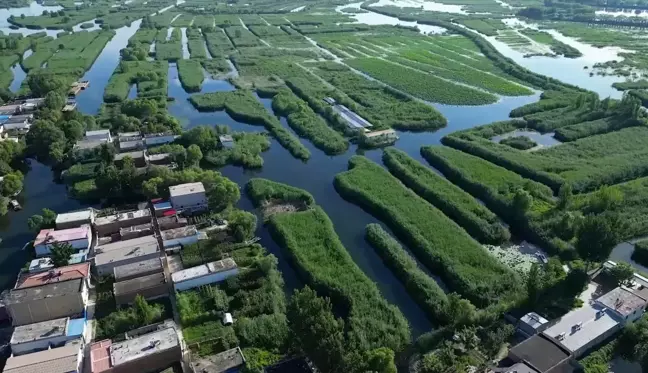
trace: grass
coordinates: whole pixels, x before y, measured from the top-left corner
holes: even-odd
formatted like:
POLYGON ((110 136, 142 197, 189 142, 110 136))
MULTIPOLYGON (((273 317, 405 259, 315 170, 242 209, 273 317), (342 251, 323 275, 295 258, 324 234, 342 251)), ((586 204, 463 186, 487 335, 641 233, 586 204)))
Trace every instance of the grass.
POLYGON ((187 47, 190 54, 191 59, 207 59, 207 52, 205 44, 205 40, 202 33, 200 29, 192 28, 186 28, 187 43, 187 47))
POLYGON ((310 157, 310 152, 303 146, 299 140, 283 127, 277 118, 271 115, 255 97, 248 91, 242 90, 238 90, 233 92, 223 92, 209 93, 191 96, 190 101, 197 110, 204 111, 218 111, 225 110, 230 116, 236 120, 241 120, 251 124, 257 124, 262 125, 276 138, 279 143, 291 152, 291 154, 297 158, 305 160, 310 157))
POLYGON ((426 167, 410 157, 405 152, 389 147, 383 154, 383 161, 391 173, 420 196, 439 209, 461 226, 474 237, 483 243, 498 244, 508 241, 510 234, 505 226, 499 221, 498 217, 479 202, 473 197, 438 174, 431 169, 426 167))
POLYGON ((302 100, 289 90, 284 89, 274 96, 272 103, 274 111, 279 114, 286 117, 289 125, 301 136, 308 138, 315 146, 330 155, 340 154, 345 152, 348 149, 349 143, 344 137, 327 125, 326 121, 314 112, 305 101, 302 100))
POLYGON ((568 58, 577 58, 582 56, 582 54, 578 49, 557 40, 550 34, 548 32, 529 29, 524 29, 520 31, 522 34, 527 36, 539 43, 549 45, 554 53, 559 55, 563 55, 568 58))
POLYGON ((470 237, 465 231, 436 208, 407 188, 385 170, 376 164, 363 157, 355 156, 350 161, 350 170, 337 175, 334 184, 338 192, 346 199, 358 204, 386 223, 412 250, 427 267, 440 275, 451 290, 455 291, 480 307, 486 307, 491 304, 499 303, 504 304, 516 297, 515 293, 519 284, 514 273, 491 257, 481 245, 470 237))
POLYGON ((157 38, 155 46, 155 57, 157 60, 176 61, 181 60, 183 56, 182 49, 182 45, 181 30, 178 28, 174 28, 169 39, 163 38, 157 38))
POLYGON ((120 102, 126 100, 131 84, 137 84, 138 98, 149 97, 167 97, 167 87, 168 63, 160 61, 148 62, 150 61, 122 61, 111 77, 104 92, 104 102, 120 102))
MULTIPOLYGON (((389 305, 381 295, 376 286, 354 262, 340 241, 329 218, 321 208, 313 204, 306 211, 273 214, 267 223, 273 237, 279 245, 288 251, 293 262, 304 279, 321 294, 330 297, 335 308, 345 318, 349 337, 352 344, 371 349, 379 347, 387 347, 397 351, 409 342, 410 336, 407 321, 396 307, 389 305)), ((252 179, 246 187, 256 204, 285 197, 287 193, 291 200, 298 198, 308 198, 308 194, 298 189, 261 179, 252 179)))
POLYGON ((186 60, 182 59, 177 61, 177 65, 180 81, 185 91, 190 92, 199 92, 201 88, 204 77, 203 68, 201 64, 201 61, 192 59, 186 60))
POLYGON ((435 77, 433 75, 375 58, 358 58, 347 61, 348 65, 361 71, 380 81, 385 83, 392 87, 427 101, 451 105, 481 105, 493 103, 497 101, 497 97, 491 94, 480 91, 464 86, 455 84, 449 81, 435 77))

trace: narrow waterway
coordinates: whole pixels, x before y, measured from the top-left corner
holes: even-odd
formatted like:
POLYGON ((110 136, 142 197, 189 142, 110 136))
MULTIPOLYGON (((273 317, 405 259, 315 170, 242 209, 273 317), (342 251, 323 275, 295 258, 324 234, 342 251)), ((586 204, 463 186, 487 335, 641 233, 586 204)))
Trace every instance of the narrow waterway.
POLYGON ((17 63, 11 67, 11 71, 13 75, 13 79, 11 84, 9 88, 11 92, 16 93, 20 88, 22 83, 26 77, 26 73, 23 69, 19 61, 18 63, 17 63))

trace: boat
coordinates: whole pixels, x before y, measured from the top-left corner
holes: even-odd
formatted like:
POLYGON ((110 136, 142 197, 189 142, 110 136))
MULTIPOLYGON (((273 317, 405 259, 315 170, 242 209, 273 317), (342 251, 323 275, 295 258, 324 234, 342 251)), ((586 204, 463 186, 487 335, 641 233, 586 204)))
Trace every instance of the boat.
POLYGON ((17 200, 11 200, 9 204, 11 206, 14 211, 18 211, 22 209, 22 207, 17 200))

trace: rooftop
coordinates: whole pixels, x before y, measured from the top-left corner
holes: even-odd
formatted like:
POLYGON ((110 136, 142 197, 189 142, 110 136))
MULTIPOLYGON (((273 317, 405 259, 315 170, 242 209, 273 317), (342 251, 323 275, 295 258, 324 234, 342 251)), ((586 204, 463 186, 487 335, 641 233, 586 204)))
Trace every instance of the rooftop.
POLYGON ((151 223, 143 223, 145 224, 141 224, 122 228, 121 227, 119 232, 121 236, 123 236, 129 233, 138 232, 152 231, 153 229, 153 224, 151 223))
POLYGON ((541 334, 538 334, 522 342, 510 349, 510 352, 520 359, 529 363, 541 372, 545 372, 569 359, 571 355, 564 347, 541 334))
POLYGON ((110 130, 106 129, 100 129, 102 130, 98 130, 86 131, 85 135, 86 137, 95 136, 109 136, 110 134, 110 130))
POLYGON ((129 240, 115 242, 110 244, 104 245, 96 248, 95 265, 99 266, 104 264, 121 261, 126 259, 148 255, 152 254, 159 251, 157 239, 152 235, 129 240))
POLYGON ((49 244, 55 242, 66 242, 83 239, 89 239, 91 234, 90 226, 86 225, 76 228, 66 229, 60 230, 48 229, 44 229, 40 231, 34 242, 34 246, 45 244, 49 244))
POLYGON ((33 259, 30 263, 29 270, 30 274, 31 273, 41 272, 53 268, 53 264, 52 263, 51 258, 46 257, 44 258, 33 259))
POLYGON ((122 132, 118 133, 118 138, 124 138, 137 137, 141 137, 141 133, 139 131, 135 131, 133 132, 122 132))
POLYGON ((114 268, 114 276, 117 282, 118 281, 123 278, 129 278, 141 273, 162 272, 162 264, 160 259, 156 258, 151 259, 145 260, 138 262, 124 265, 120 266, 114 268))
POLYGON ((112 340, 104 340, 91 344, 90 348, 91 370, 92 373, 97 373, 109 370, 112 366, 110 359, 110 351, 112 344, 112 340))
POLYGON ((83 282, 80 278, 75 280, 73 280, 62 282, 52 283, 45 285, 36 287, 13 289, 3 297, 6 305, 43 299, 44 298, 49 298, 61 296, 73 293, 78 293, 81 291, 83 282))
POLYGON ((89 209, 85 210, 58 214, 55 220, 56 224, 60 224, 70 222, 82 221, 86 221, 91 219, 93 214, 92 210, 89 209))
POLYGON ((215 355, 206 356, 206 357, 197 358, 193 364, 194 371, 204 373, 219 373, 228 371, 230 369, 238 367, 245 363, 245 359, 242 352, 238 346, 215 355))
POLYGON ((82 263, 78 264, 72 265, 57 268, 53 270, 35 273, 20 274, 15 287, 15 289, 21 289, 41 286, 53 283, 60 283, 72 280, 83 279, 88 277, 90 272, 90 263, 82 263))
POLYGON ((113 366, 118 366, 122 364, 164 351, 179 347, 178 335, 175 328, 170 327, 139 336, 138 337, 115 343, 110 347, 110 358, 113 366))
POLYGON ((506 373, 542 373, 535 369, 531 366, 523 362, 520 362, 508 368, 505 372, 506 373))
POLYGON ((145 289, 151 288, 161 284, 165 284, 166 280, 164 273, 158 272, 160 273, 156 273, 119 282, 114 283, 113 287, 115 295, 135 293, 145 289))
POLYGON ((191 225, 162 231, 160 233, 163 240, 169 240, 179 238, 193 236, 198 234, 197 230, 195 226, 191 225))
POLYGON ((220 142, 233 142, 234 140, 232 136, 230 135, 220 135, 219 138, 220 142))
POLYGON ((19 326, 15 328, 11 338, 11 343, 12 345, 44 339, 48 339, 66 335, 66 329, 69 317, 50 320, 37 323, 19 326))
POLYGON ((190 183, 177 185, 169 187, 170 195, 172 197, 192 194, 199 193, 205 193, 205 189, 202 182, 197 182, 195 183, 190 183))
POLYGON ((114 160, 122 160, 127 156, 134 159, 137 158, 142 158, 146 155, 144 151, 135 151, 131 152, 128 152, 116 154, 115 153, 114 160))
POLYGON ((577 351, 602 334, 617 326, 620 322, 608 311, 604 311, 604 307, 595 303, 593 304, 586 304, 582 307, 568 313, 561 318, 553 325, 545 330, 543 333, 557 340, 563 345, 573 352, 577 351))
POLYGON ((76 148, 81 149, 90 149, 98 147, 105 143, 105 141, 103 140, 89 139, 83 139, 76 142, 76 148))
POLYGON ((369 138, 376 137, 384 135, 394 135, 397 133, 392 129, 387 129, 385 130, 373 131, 365 134, 365 136, 369 138))
POLYGON ((232 258, 227 258, 222 260, 213 262, 190 268, 181 270, 176 272, 172 274, 172 279, 174 283, 185 281, 196 278, 202 277, 210 274, 224 271, 232 269, 237 268, 237 264, 235 262, 232 258))
POLYGON ((173 132, 169 131, 170 132, 153 133, 145 134, 144 137, 146 138, 150 138, 168 136, 176 136, 173 132))
POLYGON ((78 369, 80 352, 82 348, 82 343, 78 340, 68 342, 65 346, 60 347, 19 356, 10 357, 7 361, 3 371, 5 373, 63 373, 76 372, 78 369))
POLYGON ((172 208, 172 206, 170 202, 165 202, 167 201, 163 202, 155 203, 153 206, 155 210, 164 209, 168 209, 172 208))
POLYGON ((520 317, 520 322, 523 322, 528 325, 534 329, 537 329, 543 325, 548 323, 548 320, 534 312, 529 312, 521 318, 520 317))
POLYGON ((641 308, 646 304, 646 300, 628 290, 621 287, 618 287, 595 300, 603 306, 616 311, 624 317, 629 315, 641 308))
POLYGON ((123 221, 135 219, 147 216, 151 216, 151 212, 147 209, 142 209, 144 210, 139 210, 127 212, 101 217, 96 218, 94 224, 97 226, 105 225, 114 223, 119 221, 123 221))

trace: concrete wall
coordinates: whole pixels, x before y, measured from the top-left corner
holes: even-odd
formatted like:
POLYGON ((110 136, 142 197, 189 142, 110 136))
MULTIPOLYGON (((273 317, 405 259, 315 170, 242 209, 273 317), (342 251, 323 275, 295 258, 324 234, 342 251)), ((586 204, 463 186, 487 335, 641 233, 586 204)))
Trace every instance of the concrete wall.
POLYGON ((170 201, 174 208, 180 210, 201 210, 207 208, 207 198, 205 193, 192 193, 194 194, 189 194, 172 197, 171 196, 170 201))
POLYGON ((24 325, 34 323, 65 317, 77 315, 83 313, 85 305, 82 293, 74 293, 56 297, 46 298, 7 305, 9 311, 13 321, 14 326, 24 325))
MULTIPOLYGON (((86 239, 75 240, 71 241, 66 241, 76 250, 87 250, 90 245, 90 241, 87 237, 86 239)), ((35 246, 35 251, 37 256, 41 256, 50 255, 51 253, 52 244, 44 244, 35 246)))
POLYGON ((591 341, 576 351, 573 352, 574 358, 577 359, 584 355, 585 353, 593 350, 597 347, 603 342, 610 337, 621 330, 623 326, 619 323, 613 328, 591 340, 591 341))
POLYGON ((234 268, 229 270, 216 273, 213 273, 209 275, 176 283, 174 283, 174 289, 177 291, 182 291, 191 289, 205 285, 217 283, 223 281, 228 278, 237 274, 238 274, 238 268, 234 268))
POLYGON ((145 289, 141 289, 137 291, 128 293, 115 294, 115 301, 117 305, 132 304, 134 301, 137 295, 141 295, 147 300, 149 300, 167 296, 169 295, 169 288, 167 283, 162 283, 150 288, 145 289))
POLYGON ((15 356, 23 355, 29 353, 46 350, 51 346, 54 347, 61 347, 66 341, 79 338, 79 335, 71 336, 67 336, 63 335, 54 338, 44 339, 17 344, 12 344, 11 346, 12 354, 15 356))
POLYGON ((96 231, 99 236, 103 236, 119 232, 120 228, 122 228, 149 223, 151 223, 151 216, 147 215, 148 216, 135 217, 131 219, 123 220, 119 221, 115 221, 109 224, 98 225, 94 226, 96 231))
POLYGON ((170 143, 174 141, 176 136, 172 135, 166 135, 168 136, 163 136, 146 138, 144 139, 146 146, 152 146, 162 144, 170 143))
POLYGON ((61 223, 56 224, 56 229, 59 230, 75 228, 79 227, 82 225, 86 224, 90 225, 92 223, 91 219, 82 219, 84 220, 72 221, 68 221, 61 223))
POLYGON ((114 268, 118 266, 129 264, 149 259, 161 257, 159 252, 155 252, 150 254, 134 257, 127 259, 104 264, 100 265, 95 265, 95 269, 98 275, 101 276, 112 275, 114 272, 114 268))

